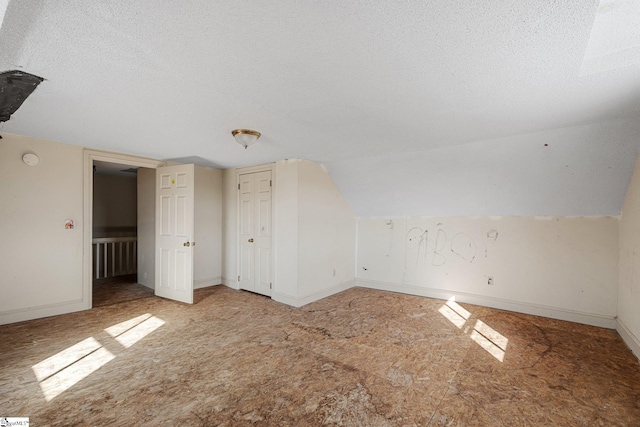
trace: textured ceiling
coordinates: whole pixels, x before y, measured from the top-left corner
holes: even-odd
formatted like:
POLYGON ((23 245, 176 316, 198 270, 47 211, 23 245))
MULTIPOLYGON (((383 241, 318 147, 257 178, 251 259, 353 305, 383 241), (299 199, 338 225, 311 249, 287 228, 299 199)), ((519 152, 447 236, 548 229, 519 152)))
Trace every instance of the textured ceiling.
POLYGON ((0 130, 100 149, 165 159, 192 158, 207 166, 234 167, 299 157, 324 163, 358 215, 618 215, 640 145, 640 66, 634 65, 581 76, 581 69, 599 2, 595 0, 538 1, 286 1, 270 2, 230 1, 132 2, 120 0, 101 2, 10 0, 0 31, 0 71, 17 68, 47 79, 0 130), (259 142, 247 150, 236 144, 229 131, 244 126, 264 133, 259 142))

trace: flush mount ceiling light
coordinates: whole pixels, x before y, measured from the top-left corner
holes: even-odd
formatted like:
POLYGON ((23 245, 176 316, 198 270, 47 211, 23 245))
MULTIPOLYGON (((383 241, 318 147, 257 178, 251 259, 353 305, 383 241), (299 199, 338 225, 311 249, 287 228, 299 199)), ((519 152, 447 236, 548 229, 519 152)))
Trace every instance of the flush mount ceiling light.
POLYGON ((260 132, 254 130, 244 129, 236 129, 231 132, 236 141, 246 149, 250 145, 256 142, 259 137, 261 136, 260 132))

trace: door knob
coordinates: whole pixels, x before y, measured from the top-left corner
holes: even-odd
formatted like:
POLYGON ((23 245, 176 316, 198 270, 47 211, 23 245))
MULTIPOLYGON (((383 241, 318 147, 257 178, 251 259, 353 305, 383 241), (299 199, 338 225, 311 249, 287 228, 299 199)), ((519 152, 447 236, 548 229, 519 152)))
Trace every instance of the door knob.
POLYGON ((251 237, 248 241, 248 242, 253 243, 254 241, 253 237, 252 239, 251 237))
POLYGON ((182 245, 186 247, 187 247, 191 246, 190 242, 186 242, 182 245))

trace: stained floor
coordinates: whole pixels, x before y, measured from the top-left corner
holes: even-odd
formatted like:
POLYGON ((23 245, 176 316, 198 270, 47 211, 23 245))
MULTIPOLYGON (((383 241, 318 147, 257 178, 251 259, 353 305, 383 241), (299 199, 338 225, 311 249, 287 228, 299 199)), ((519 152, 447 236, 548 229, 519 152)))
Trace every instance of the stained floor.
POLYGON ((1 326, 0 416, 28 416, 35 426, 177 426, 323 426, 543 426, 640 426, 640 364, 615 331, 475 306, 360 288, 351 289, 296 310, 261 296, 219 286, 196 291, 196 304, 191 306, 155 297, 113 304, 84 312, 1 326))

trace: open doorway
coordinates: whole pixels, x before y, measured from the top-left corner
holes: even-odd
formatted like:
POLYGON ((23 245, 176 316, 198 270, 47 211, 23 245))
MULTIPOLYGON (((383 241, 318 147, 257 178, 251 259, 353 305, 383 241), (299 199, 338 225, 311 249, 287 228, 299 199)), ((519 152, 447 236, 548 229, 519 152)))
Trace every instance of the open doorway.
POLYGON ((155 169, 165 162, 124 155, 85 150, 85 215, 84 286, 83 299, 87 302, 88 308, 104 306, 154 296, 155 266, 155 169))
POLYGON ((99 307, 153 296, 153 277, 149 278, 148 270, 149 266, 143 264, 141 281, 138 276, 139 257, 149 252, 148 242, 150 234, 152 238, 154 231, 145 226, 149 221, 153 227, 154 212, 153 207, 153 182, 149 181, 148 174, 155 176, 153 170, 116 163, 100 161, 93 161, 93 172, 92 277, 92 307, 99 307), (140 222, 139 213, 140 204, 143 209, 142 227, 137 227, 140 222), (137 179, 139 171, 142 176, 141 180, 137 179), (150 193, 152 200, 147 200, 150 193), (142 245, 138 244, 142 238, 142 245))

